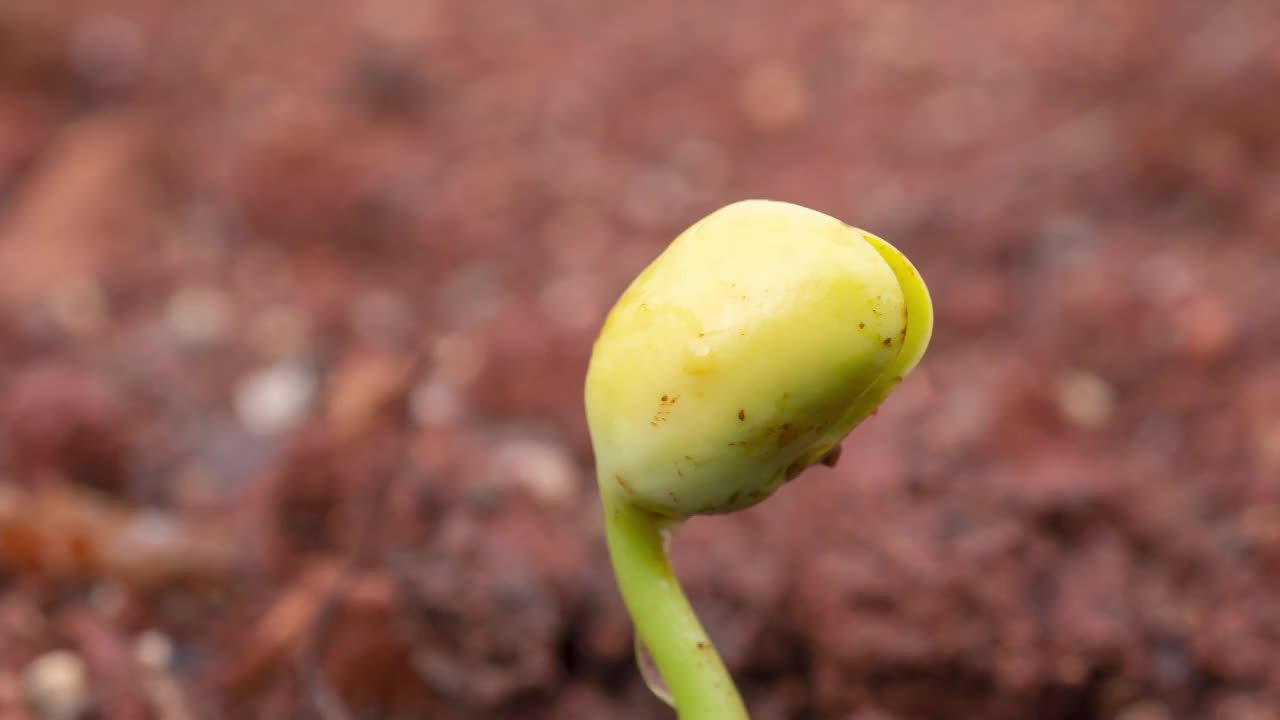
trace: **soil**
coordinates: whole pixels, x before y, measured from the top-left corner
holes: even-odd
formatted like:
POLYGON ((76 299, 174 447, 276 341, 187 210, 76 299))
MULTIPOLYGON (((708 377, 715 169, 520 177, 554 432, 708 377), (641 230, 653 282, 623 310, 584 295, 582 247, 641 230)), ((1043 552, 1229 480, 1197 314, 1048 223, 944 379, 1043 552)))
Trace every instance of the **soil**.
POLYGON ((547 2, 7 1, 0 9, 0 718, 670 718, 642 684, 604 549, 580 389, 594 333, 621 288, 681 229, 718 206, 745 197, 775 197, 821 209, 890 239, 919 265, 937 304, 937 334, 921 368, 845 444, 836 468, 815 468, 751 511, 689 522, 676 539, 677 569, 758 718, 1280 719, 1280 220, 1280 13, 1272 0, 1086 2, 547 2))

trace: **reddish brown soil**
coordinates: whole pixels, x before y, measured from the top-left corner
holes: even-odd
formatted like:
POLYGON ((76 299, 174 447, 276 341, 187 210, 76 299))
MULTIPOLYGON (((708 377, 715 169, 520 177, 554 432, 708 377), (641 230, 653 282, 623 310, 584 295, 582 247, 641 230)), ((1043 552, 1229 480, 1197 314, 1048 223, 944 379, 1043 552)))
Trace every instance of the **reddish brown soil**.
POLYGON ((891 239, 917 262, 935 295, 938 333, 922 367, 847 443, 837 469, 818 468, 748 513, 690 522, 676 543, 679 570, 758 718, 1278 719, 1280 702, 1280 13, 1274 0, 1085 2, 548 2, 3 1, 0 14, 0 718, 35 718, 30 689, 79 657, 85 682, 52 693, 101 718, 669 718, 639 682, 602 542, 579 390, 594 330, 623 285, 680 229, 726 201, 764 195, 820 208, 891 239))

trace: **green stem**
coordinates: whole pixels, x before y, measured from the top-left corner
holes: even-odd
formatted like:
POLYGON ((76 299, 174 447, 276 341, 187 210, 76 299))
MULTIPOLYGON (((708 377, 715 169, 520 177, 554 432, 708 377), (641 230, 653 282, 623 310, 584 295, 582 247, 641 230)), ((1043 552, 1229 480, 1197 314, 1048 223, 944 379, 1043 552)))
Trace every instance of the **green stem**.
POLYGON ((689 604, 672 570, 662 537, 662 530, 670 521, 633 505, 611 492, 602 492, 609 550, 622 595, 640 639, 648 649, 673 697, 680 720, 749 720, 745 706, 728 672, 689 604))

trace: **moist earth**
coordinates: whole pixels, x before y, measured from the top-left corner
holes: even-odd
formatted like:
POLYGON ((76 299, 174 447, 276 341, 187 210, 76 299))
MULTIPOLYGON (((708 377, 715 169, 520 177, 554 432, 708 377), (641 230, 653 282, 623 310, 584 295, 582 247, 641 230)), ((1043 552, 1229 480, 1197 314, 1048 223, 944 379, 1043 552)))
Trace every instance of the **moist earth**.
POLYGON ((921 367, 846 442, 836 468, 815 467, 748 512, 689 521, 675 539, 677 569, 758 719, 1276 719, 1280 701, 1280 136, 1280 16, 1273 2, 806 2, 422 2, 0 2, 0 718, 669 718, 642 683, 605 551, 580 392, 593 337, 611 302, 667 241, 715 207, 750 196, 802 202, 887 238, 913 259, 934 293, 937 332, 921 367))

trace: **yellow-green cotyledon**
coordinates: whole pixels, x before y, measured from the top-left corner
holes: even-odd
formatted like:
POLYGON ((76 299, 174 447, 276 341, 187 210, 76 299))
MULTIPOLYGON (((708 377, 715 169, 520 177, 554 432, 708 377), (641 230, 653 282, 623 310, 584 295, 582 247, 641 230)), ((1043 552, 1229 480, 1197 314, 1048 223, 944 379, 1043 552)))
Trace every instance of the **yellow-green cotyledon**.
POLYGON ((932 334, 932 306, 925 284, 911 263, 886 241, 820 212, 785 202, 749 200, 722 207, 686 230, 632 282, 609 314, 595 344, 586 380, 585 398, 611 557, 626 605, 684 720, 747 718, 743 703, 672 574, 663 539, 665 530, 689 515, 727 513, 758 503, 811 464, 833 460, 841 441, 919 362, 932 334))

